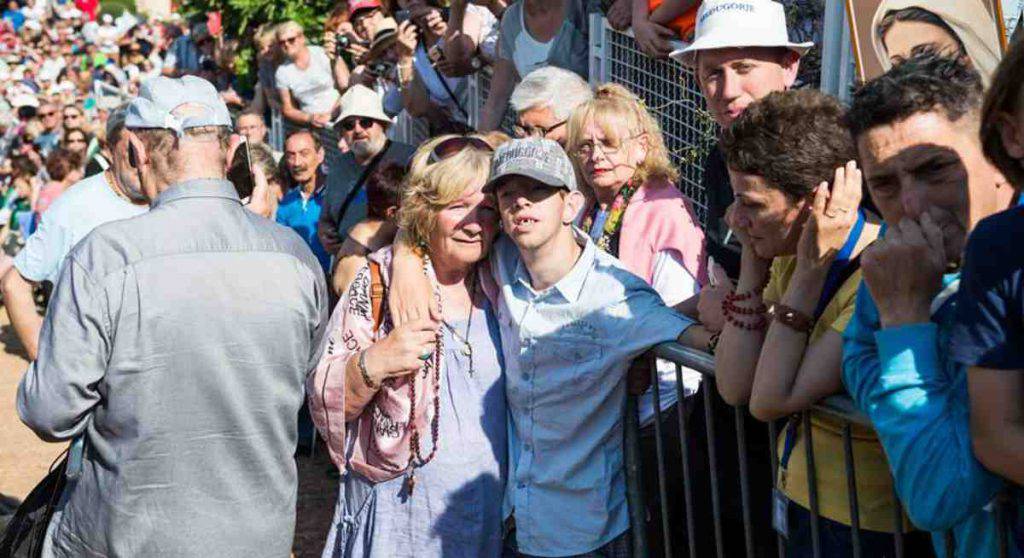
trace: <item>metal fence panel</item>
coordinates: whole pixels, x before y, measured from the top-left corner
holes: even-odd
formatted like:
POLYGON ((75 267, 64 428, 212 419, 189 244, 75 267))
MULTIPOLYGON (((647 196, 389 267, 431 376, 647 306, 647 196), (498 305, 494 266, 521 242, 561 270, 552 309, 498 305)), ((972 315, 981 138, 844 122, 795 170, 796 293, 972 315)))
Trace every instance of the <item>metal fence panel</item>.
POLYGON ((694 203, 699 220, 703 226, 707 216, 705 195, 702 184, 704 158, 716 139, 716 125, 708 112, 693 72, 672 60, 655 60, 645 55, 639 48, 631 33, 617 32, 609 26, 606 19, 598 15, 591 20, 592 45, 591 66, 591 84, 610 82, 626 86, 639 96, 659 121, 672 160, 678 167, 681 175, 679 187, 694 203))

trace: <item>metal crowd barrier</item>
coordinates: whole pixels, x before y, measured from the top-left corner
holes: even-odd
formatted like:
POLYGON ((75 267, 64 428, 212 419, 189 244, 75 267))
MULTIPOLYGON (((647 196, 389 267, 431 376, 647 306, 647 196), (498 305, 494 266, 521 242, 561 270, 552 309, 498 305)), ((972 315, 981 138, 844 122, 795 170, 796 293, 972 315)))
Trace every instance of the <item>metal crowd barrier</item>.
MULTIPOLYGON (((702 374, 701 392, 693 397, 702 397, 706 435, 714 536, 715 555, 719 558, 727 557, 725 539, 739 534, 724 532, 723 511, 716 445, 719 436, 733 435, 715 431, 714 416, 716 403, 713 356, 672 342, 654 347, 646 356, 650 362, 653 409, 660 409, 661 396, 655 358, 674 362, 676 372, 676 418, 679 427, 683 480, 683 495, 686 520, 683 525, 671 518, 669 502, 681 495, 668 493, 664 414, 653 421, 657 462, 653 465, 657 470, 660 511, 660 544, 665 557, 686 555, 692 558, 698 556, 694 498, 695 481, 691 472, 695 464, 687 441, 694 433, 691 423, 694 419, 684 403, 682 373, 684 367, 702 374), (673 548, 672 532, 676 529, 686 529, 688 548, 686 553, 673 548)), ((810 416, 812 411, 823 413, 843 423, 842 436, 852 530, 851 554, 856 557, 864 556, 861 547, 860 511, 857 497, 851 426, 873 427, 868 417, 856 409, 851 399, 843 394, 827 398, 798 416, 805 433, 812 551, 815 558, 821 556, 819 527, 820 519, 813 443, 811 439, 810 416)), ((647 464, 642 463, 640 445, 641 430, 637 413, 637 397, 630 397, 627 406, 625 436, 625 465, 634 557, 644 558, 650 555, 646 521, 642 470, 647 464)), ((750 457, 746 450, 747 422, 755 421, 744 406, 732 408, 736 421, 735 442, 738 452, 738 480, 741 496, 744 556, 751 558, 755 556, 753 516, 770 516, 770 510, 752 510, 750 457)), ((1008 557, 1009 530, 1005 520, 1009 500, 1002 495, 996 501, 995 519, 999 526, 999 558, 1008 557)), ((898 558, 905 556, 904 539, 904 514, 898 498, 894 498, 897 506, 894 516, 893 553, 898 558)), ((775 423, 768 423, 768 431, 772 486, 777 482, 779 461, 775 443, 779 434, 775 423)), ((945 534, 946 557, 955 557, 952 531, 945 534)), ((775 544, 779 558, 785 557, 785 538, 777 533, 775 544)))

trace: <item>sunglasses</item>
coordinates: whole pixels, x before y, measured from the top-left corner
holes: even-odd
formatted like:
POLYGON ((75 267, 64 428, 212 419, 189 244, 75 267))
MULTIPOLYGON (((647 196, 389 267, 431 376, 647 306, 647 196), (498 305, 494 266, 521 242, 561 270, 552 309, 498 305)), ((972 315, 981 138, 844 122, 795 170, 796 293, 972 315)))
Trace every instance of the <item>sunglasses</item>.
POLYGON ((345 131, 353 131, 357 123, 364 130, 368 129, 374 125, 376 121, 370 118, 362 117, 352 118, 343 120, 339 125, 340 128, 345 131))
POLYGON ((471 148, 488 153, 493 153, 494 149, 490 144, 479 138, 471 136, 458 136, 450 138, 439 143, 432 151, 429 158, 429 163, 436 163, 452 157, 467 148, 471 148))
POLYGON ((296 35, 287 38, 283 38, 278 41, 278 44, 282 46, 296 43, 299 37, 298 35, 296 35))
POLYGON ((59 112, 55 111, 50 111, 52 112, 41 112, 40 111, 39 116, 44 118, 56 115, 59 112))
POLYGON ((64 118, 67 119, 76 119, 81 117, 81 115, 77 113, 64 113, 64 118))

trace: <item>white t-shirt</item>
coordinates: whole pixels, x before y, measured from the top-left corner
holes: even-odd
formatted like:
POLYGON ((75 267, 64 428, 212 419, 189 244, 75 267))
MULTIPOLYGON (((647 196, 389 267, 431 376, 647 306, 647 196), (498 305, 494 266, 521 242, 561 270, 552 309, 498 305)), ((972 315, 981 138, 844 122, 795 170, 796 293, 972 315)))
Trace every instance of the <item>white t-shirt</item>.
POLYGON ((275 79, 278 89, 288 89, 297 107, 304 112, 315 114, 331 112, 340 95, 334 85, 331 63, 324 50, 318 46, 309 46, 310 61, 308 67, 303 71, 293 62, 288 62, 278 67, 275 73, 275 79))
MULTIPOLYGON (((674 251, 659 251, 655 257, 652 280, 652 286, 668 306, 674 306, 696 294, 700 290, 696 280, 683 265, 681 255, 674 251)), ((677 402, 675 364, 669 361, 658 359, 656 365, 658 370, 660 405, 662 411, 666 410, 677 402)), ((653 421, 654 414, 653 401, 653 391, 649 389, 638 401, 640 423, 645 426, 653 421)), ((682 372, 683 390, 684 398, 693 395, 699 387, 702 377, 699 372, 683 367, 682 372)))
POLYGON ((25 279, 36 282, 47 280, 56 283, 66 257, 73 247, 99 225, 109 222, 133 217, 144 213, 149 207, 132 204, 116 195, 106 179, 106 173, 99 173, 76 183, 56 199, 43 215, 39 228, 28 238, 24 247, 14 259, 13 265, 25 279))
POLYGON ((535 40, 529 32, 523 19, 525 10, 518 10, 522 32, 515 37, 515 46, 512 59, 520 77, 524 77, 534 70, 547 65, 548 56, 555 38, 545 43, 535 40))

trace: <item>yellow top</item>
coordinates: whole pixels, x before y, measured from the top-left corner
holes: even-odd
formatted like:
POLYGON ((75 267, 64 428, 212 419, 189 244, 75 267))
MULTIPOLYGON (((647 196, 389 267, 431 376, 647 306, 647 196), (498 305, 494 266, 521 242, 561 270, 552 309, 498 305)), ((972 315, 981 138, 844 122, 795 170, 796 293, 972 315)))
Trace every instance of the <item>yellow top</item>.
MULTIPOLYGON (((851 434, 860 522, 861 529, 894 533, 895 500, 893 483, 882 447, 873 431, 858 425, 852 425, 851 434)), ((819 412, 811 412, 811 422, 819 511, 821 516, 847 525, 851 524, 843 437, 843 422, 819 412)), ((809 342, 813 343, 831 329, 842 335, 853 314, 857 289, 861 281, 861 272, 858 270, 846 280, 826 307, 812 330, 809 342)), ((786 468, 779 467, 778 486, 789 499, 809 510, 810 506, 807 472, 806 447, 806 435, 802 427, 798 427, 796 441, 786 468)), ((796 268, 796 256, 776 257, 772 264, 769 282, 762 296, 766 302, 780 302, 796 268)), ((781 461, 784 450, 786 428, 782 428, 777 441, 778 455, 781 461)))

